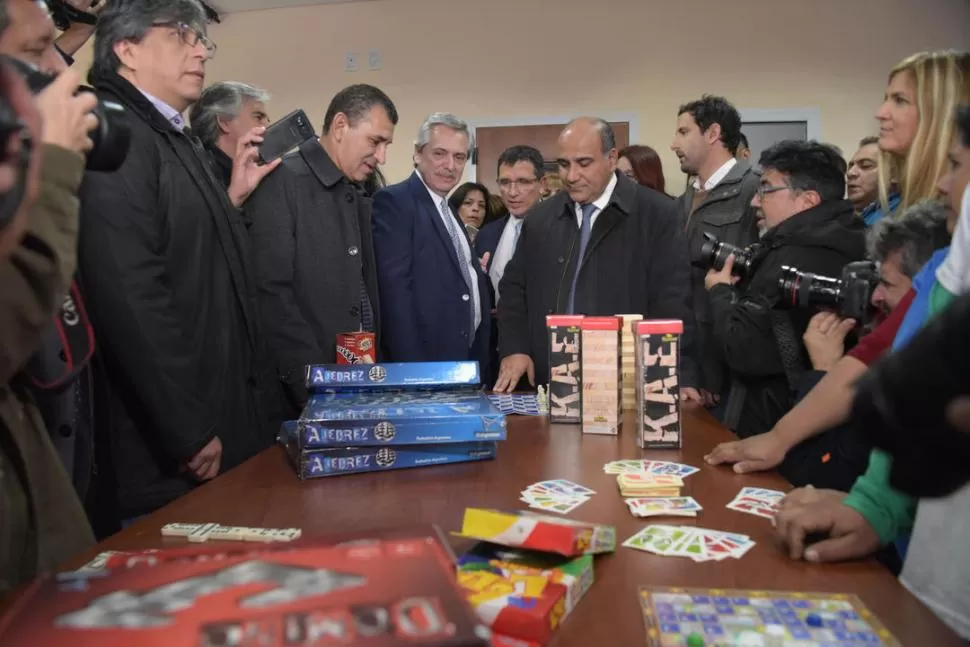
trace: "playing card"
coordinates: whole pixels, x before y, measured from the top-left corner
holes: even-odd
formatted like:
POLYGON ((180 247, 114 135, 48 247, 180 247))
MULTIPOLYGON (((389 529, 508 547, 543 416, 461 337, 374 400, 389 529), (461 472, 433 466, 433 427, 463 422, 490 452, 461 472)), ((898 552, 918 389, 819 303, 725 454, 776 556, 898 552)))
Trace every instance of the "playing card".
POLYGON ((650 473, 657 474, 670 474, 685 477, 698 472, 699 468, 688 465, 677 463, 661 461, 654 461, 647 469, 650 473))
POLYGON ((530 487, 544 488, 549 491, 569 495, 588 495, 596 493, 593 490, 565 479, 556 479, 554 480, 548 480, 539 482, 530 487))
POLYGON ((660 555, 667 555, 674 545, 684 539, 688 530, 677 526, 652 525, 643 529, 622 544, 629 547, 660 555))
POLYGON ((701 507, 692 497, 643 497, 627 499, 625 501, 634 516, 640 517, 659 516, 696 516, 701 507))
POLYGON ((729 509, 743 512, 769 519, 773 519, 777 511, 778 503, 744 496, 739 496, 729 503, 726 507, 729 509))
POLYGON ((749 487, 744 487, 736 497, 747 497, 777 502, 785 497, 786 493, 780 491, 761 488, 749 487))
POLYGON ((683 556, 698 562, 742 557, 756 543, 746 536, 733 533, 727 533, 710 529, 656 524, 646 527, 623 543, 624 546, 663 556, 683 556))

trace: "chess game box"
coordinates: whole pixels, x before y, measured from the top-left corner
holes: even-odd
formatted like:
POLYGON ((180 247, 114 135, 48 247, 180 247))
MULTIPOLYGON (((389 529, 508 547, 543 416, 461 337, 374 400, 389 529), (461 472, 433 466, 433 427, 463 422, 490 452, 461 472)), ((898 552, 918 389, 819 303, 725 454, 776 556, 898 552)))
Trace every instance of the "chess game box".
POLYGON ((636 364, 638 392, 637 403, 637 443, 639 447, 651 449, 678 448, 682 447, 681 410, 679 383, 680 342, 683 331, 683 322, 679 320, 649 320, 636 323, 636 364))
POLYGON ((229 553, 225 546, 196 549, 196 557, 166 562, 163 567, 141 567, 67 573, 34 582, 0 617, 0 643, 5 647, 42 647, 68 645, 72 647, 175 647, 250 647, 342 645, 388 647, 423 645, 437 647, 487 647, 490 631, 476 618, 456 583, 452 563, 442 545, 433 537, 357 541, 336 546, 331 543, 263 546, 249 545, 229 553))
POLYGON ((622 419, 621 349, 620 345, 622 320, 615 316, 605 317, 585 317, 582 322, 582 405, 582 433, 608 435, 618 435, 622 419))
POLYGON ((591 555, 569 558, 547 553, 507 548, 486 543, 481 543, 458 559, 458 583, 466 590, 468 597, 480 620, 501 635, 545 644, 562 621, 575 607, 593 582, 593 559, 591 555))
POLYGON ((460 388, 478 388, 481 382, 478 362, 456 361, 452 362, 421 362, 344 365, 307 365, 306 386, 310 392, 349 391, 369 391, 411 389, 431 390, 460 388))
POLYGON ((614 552, 616 545, 616 533, 614 527, 539 514, 528 511, 508 512, 476 508, 467 508, 464 514, 462 528, 456 535, 513 548, 550 552, 567 557, 614 552))
MULTIPOLYGON (((362 397, 331 398, 324 395, 311 396, 300 420, 284 423, 284 433, 294 436, 300 450, 334 447, 433 444, 506 439, 506 418, 483 393, 473 392, 436 402, 421 401, 421 394, 403 393, 382 399, 379 394, 355 394, 362 397)), ((447 395, 447 392, 439 392, 432 395, 447 395)))
POLYGON ((581 364, 582 336, 581 325, 584 317, 577 315, 549 315, 546 319, 549 341, 549 364, 550 368, 549 395, 549 420, 554 423, 580 423, 582 419, 582 377, 581 364))
POLYGON ((399 445, 383 447, 352 447, 300 450, 298 436, 285 426, 281 430, 280 440, 294 465, 299 479, 308 479, 358 473, 382 471, 486 460, 496 458, 496 443, 492 441, 482 441, 458 443, 442 443, 419 445, 399 445))

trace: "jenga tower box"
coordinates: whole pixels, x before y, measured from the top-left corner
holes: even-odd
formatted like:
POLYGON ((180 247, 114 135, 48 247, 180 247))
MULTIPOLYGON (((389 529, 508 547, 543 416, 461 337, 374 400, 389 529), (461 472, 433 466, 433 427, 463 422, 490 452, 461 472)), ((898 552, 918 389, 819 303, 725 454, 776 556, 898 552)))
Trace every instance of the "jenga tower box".
POLYGON ((617 435, 622 421, 621 398, 620 330, 622 321, 618 316, 609 317, 585 317, 582 322, 582 417, 583 433, 617 435))
POLYGON ((636 410, 637 402, 635 352, 635 329, 636 323, 642 320, 644 316, 637 314, 623 314, 618 316, 622 319, 621 336, 621 375, 622 397, 622 407, 623 411, 636 410))
POLYGON ((550 315, 546 317, 549 337, 549 361, 550 371, 549 394, 549 413, 550 423, 578 423, 582 422, 581 409, 582 386, 581 353, 582 336, 581 325, 584 317, 580 315, 550 315))
POLYGON ((637 427, 637 442, 639 447, 652 449, 665 448, 678 448, 682 447, 681 408, 679 394, 679 375, 680 339, 683 332, 683 322, 679 320, 648 320, 636 323, 636 370, 638 386, 637 427))

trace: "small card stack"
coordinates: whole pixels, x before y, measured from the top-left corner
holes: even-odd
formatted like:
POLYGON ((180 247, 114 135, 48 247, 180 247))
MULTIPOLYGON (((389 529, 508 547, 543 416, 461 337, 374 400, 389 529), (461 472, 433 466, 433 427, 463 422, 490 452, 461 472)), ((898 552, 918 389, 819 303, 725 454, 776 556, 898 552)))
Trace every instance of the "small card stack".
POLYGON ((650 525, 625 541, 622 545, 662 556, 677 556, 688 557, 696 562, 717 561, 729 558, 738 559, 754 546, 755 542, 745 535, 700 528, 682 526, 650 525))
POLYGON ((628 472, 617 475, 617 481, 621 495, 625 497, 679 497, 683 482, 680 476, 669 474, 662 474, 658 475, 640 472, 628 472))
POLYGON ((646 498, 627 498, 625 502, 634 516, 639 517, 666 516, 676 516, 695 517, 702 508, 698 502, 691 497, 648 497, 646 498))
POLYGON ((550 380, 549 387, 549 409, 550 423, 578 423, 582 422, 581 409, 582 387, 581 354, 582 335, 581 330, 582 315, 551 315, 546 317, 550 344, 549 349, 550 380))
POLYGON ((608 474, 618 474, 630 472, 643 472, 653 474, 673 474, 683 478, 698 472, 699 468, 684 464, 666 461, 659 461, 642 459, 640 460, 624 460, 612 461, 604 465, 604 472, 608 474))
POLYGON ((642 320, 644 316, 637 314, 623 314, 618 316, 622 319, 621 334, 621 371, 622 393, 622 407, 624 411, 637 409, 636 386, 635 339, 635 324, 642 320))
POLYGON ((568 513, 589 500, 594 491, 583 486, 564 479, 558 479, 534 483, 522 491, 520 499, 531 507, 540 510, 562 514, 568 513))
POLYGON ((744 487, 726 507, 732 510, 743 512, 769 519, 774 519, 779 504, 785 496, 785 492, 755 487, 744 487))
POLYGON ((679 357, 680 337, 683 332, 683 322, 679 320, 650 320, 636 323, 636 368, 638 388, 637 419, 637 445, 642 448, 680 448, 682 444, 679 383, 679 357))
POLYGON ((621 321, 620 317, 585 317, 582 321, 582 348, 581 357, 583 381, 582 388, 582 433, 613 435, 618 435, 622 417, 621 407, 620 352, 620 331, 621 321))

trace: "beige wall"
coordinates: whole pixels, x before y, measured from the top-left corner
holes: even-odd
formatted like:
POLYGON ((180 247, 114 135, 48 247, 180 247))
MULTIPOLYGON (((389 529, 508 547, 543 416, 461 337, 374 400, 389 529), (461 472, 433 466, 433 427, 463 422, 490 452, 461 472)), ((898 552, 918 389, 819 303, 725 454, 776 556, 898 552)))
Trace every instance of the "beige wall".
MULTIPOLYGON (((888 68, 910 52, 947 47, 970 49, 970 1, 961 0, 551 0, 385 0, 230 14, 209 33, 219 45, 218 56, 208 65, 209 81, 240 80, 268 88, 275 96, 270 108, 275 117, 301 106, 319 126, 332 93, 349 83, 366 82, 380 86, 393 98, 402 116, 385 171, 391 181, 402 179, 411 169, 411 145, 419 122, 430 111, 447 110, 473 121, 577 113, 635 113, 639 118, 639 140, 661 150, 671 192, 680 192, 684 182, 669 147, 677 105, 707 92, 726 95, 738 108, 819 107, 822 138, 852 152, 858 139, 874 132, 873 112, 881 99, 888 68), (367 50, 380 49, 384 64, 380 71, 367 71, 367 50), (360 72, 343 72, 345 51, 360 53, 360 72)), ((80 53, 79 63, 87 66, 90 54, 80 53)))

